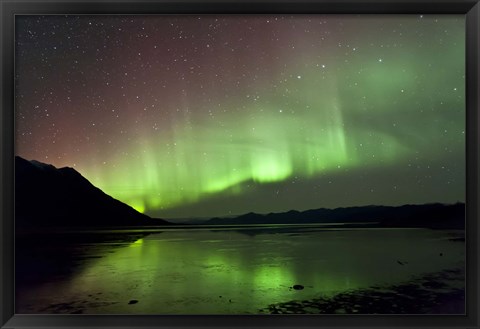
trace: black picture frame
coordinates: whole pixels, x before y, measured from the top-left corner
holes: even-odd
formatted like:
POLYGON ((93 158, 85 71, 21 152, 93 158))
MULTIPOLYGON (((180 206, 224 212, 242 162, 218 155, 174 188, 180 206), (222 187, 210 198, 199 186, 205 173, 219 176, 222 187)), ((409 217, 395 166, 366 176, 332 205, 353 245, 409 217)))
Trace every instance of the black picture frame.
POLYGON ((11 0, 0 0, 1 32, 0 44, 2 63, 0 96, 2 100, 0 146, 0 207, 1 213, 0 282, 0 328, 188 328, 297 328, 301 327, 324 328, 353 328, 357 327, 394 328, 479 328, 478 310, 479 292, 478 276, 479 272, 478 251, 478 242, 480 238, 478 220, 480 155, 479 148, 480 135, 479 104, 480 5, 478 0, 367 0, 305 0, 297 2, 292 0, 265 0, 244 2, 228 0, 168 1, 151 0, 99 1, 89 0, 81 1, 41 0, 37 1, 11 0), (291 14, 314 13, 331 14, 348 13, 391 14, 466 14, 466 81, 467 195, 466 201, 467 219, 466 231, 467 255, 467 315, 324 315, 318 316, 290 315, 278 315, 187 316, 81 315, 15 315, 14 310, 14 126, 14 25, 15 15, 22 14, 153 14, 165 14, 291 14))

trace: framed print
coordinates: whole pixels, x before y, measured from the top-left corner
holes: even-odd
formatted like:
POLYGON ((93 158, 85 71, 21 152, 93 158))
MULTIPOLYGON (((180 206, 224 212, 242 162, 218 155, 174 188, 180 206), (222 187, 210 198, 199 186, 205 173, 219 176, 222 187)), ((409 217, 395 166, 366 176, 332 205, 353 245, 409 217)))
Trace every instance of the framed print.
POLYGON ((368 4, 353 2, 264 2, 245 4, 223 1, 213 3, 127 2, 3 2, 2 7, 2 328, 39 327, 309 327, 422 327, 477 328, 478 286, 478 28, 479 4, 475 1, 425 3, 378 1, 368 4))

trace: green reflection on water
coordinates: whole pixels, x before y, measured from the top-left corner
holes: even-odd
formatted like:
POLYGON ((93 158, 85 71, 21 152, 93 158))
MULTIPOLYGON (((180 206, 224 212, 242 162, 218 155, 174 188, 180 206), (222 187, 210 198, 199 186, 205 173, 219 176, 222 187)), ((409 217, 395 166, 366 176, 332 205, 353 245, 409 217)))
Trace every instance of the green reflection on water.
POLYGON ((207 230, 172 230, 150 235, 105 254, 102 258, 91 260, 71 278, 61 281, 52 282, 31 293, 30 298, 48 298, 55 301, 81 300, 94 293, 102 293, 98 303, 87 309, 86 313, 191 314, 233 314, 254 313, 270 304, 294 300, 303 300, 385 283, 404 281, 415 275, 439 270, 462 264, 464 257, 462 245, 449 242, 444 233, 427 230, 372 230, 332 231, 319 229, 304 232, 300 235, 278 234, 260 234, 253 236, 233 231, 214 232, 207 230), (304 290, 295 290, 290 287, 296 284, 304 285, 304 290), (397 261, 408 261, 408 266, 400 266, 397 261), (134 305, 127 304, 132 299, 140 301, 134 305), (438 249, 444 252, 442 258, 438 254, 438 249))

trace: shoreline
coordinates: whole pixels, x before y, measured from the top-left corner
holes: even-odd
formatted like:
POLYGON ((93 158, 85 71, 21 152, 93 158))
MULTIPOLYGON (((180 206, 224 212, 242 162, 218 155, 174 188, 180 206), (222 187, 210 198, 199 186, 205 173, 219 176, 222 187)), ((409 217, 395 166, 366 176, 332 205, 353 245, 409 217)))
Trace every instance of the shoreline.
MULTIPOLYGON (((463 270, 451 270, 463 266, 457 262, 451 262, 442 267, 428 267, 418 272, 416 277, 410 276, 399 277, 394 283, 379 287, 374 286, 386 281, 381 278, 361 286, 355 290, 348 290, 340 284, 335 295, 323 295, 320 283, 302 300, 302 294, 286 294, 279 298, 261 298, 261 302, 254 305, 238 304, 235 295, 231 296, 234 301, 232 314, 446 314, 460 314, 464 313, 465 286, 463 270)), ((30 239, 26 236, 19 243, 17 262, 17 283, 24 289, 23 293, 28 297, 28 290, 33 289, 44 283, 53 282, 51 279, 56 277, 68 280, 80 272, 99 262, 98 259, 107 257, 121 250, 139 251, 143 248, 124 249, 143 237, 146 232, 95 232, 107 234, 89 234, 71 231, 78 234, 59 234, 55 232, 47 237, 41 234, 34 236, 30 239)), ((92 296, 72 295, 66 298, 48 300, 39 304, 33 299, 27 303, 20 303, 16 306, 30 314, 61 313, 101 314, 102 310, 109 312, 139 311, 138 307, 125 306, 126 301, 119 299, 118 294, 99 288, 98 291, 91 291, 92 296), (98 296, 93 293, 103 293, 98 296)), ((282 233, 286 236, 271 235, 268 239, 297 239, 299 234, 291 227, 286 233, 283 226, 272 231, 267 227, 239 230, 239 239, 249 241, 258 234, 282 233), (245 233, 251 237, 244 237, 245 233)), ((447 230, 452 232, 435 234, 446 244, 435 252, 451 254, 444 247, 451 246, 457 249, 464 244, 464 230, 447 230)), ((154 305, 145 304, 145 297, 137 290, 131 299, 140 300, 140 305, 151 312, 155 312, 154 305)), ((300 283, 310 288, 311 282, 300 279, 287 282, 282 286, 287 288, 294 283, 300 283)), ((215 301, 209 306, 209 301, 203 301, 200 309, 215 309, 215 301)), ((214 233, 200 233, 207 234, 206 239, 215 239, 216 232, 223 231, 213 229, 214 233)), ((392 263, 396 267, 395 259, 411 261, 407 258, 392 258, 392 263)), ((376 232, 374 236, 384 237, 384 232, 376 232)), ((182 297, 186 300, 193 297, 190 293, 182 297)), ((301 231, 310 232, 308 227, 302 226, 301 231)), ((152 239, 145 247, 156 245, 152 239)), ((261 290, 266 287, 263 283, 257 287, 261 290)), ((434 233, 424 233, 420 236, 429 236, 434 233)), ((226 314, 229 308, 217 314, 226 314)), ((316 273, 322 272, 322 268, 317 268, 316 273)), ((227 299, 223 291, 218 293, 227 299)), ((183 314, 173 310, 171 314, 183 314)), ((269 292, 265 289, 264 293, 269 297, 269 292)), ((219 248, 212 244, 214 251, 219 248)), ((367 266, 363 271, 371 271, 367 266)), ((365 265, 361 261, 358 266, 365 265)), ((207 271, 201 275, 212 273, 207 271)))
POLYGON ((455 281, 465 281, 465 269, 450 269, 416 278, 408 282, 387 286, 377 286, 340 293, 332 297, 320 297, 307 300, 293 300, 285 302, 272 304, 263 309, 259 310, 260 314, 404 314, 465 314, 465 287, 461 288, 455 287, 455 281))

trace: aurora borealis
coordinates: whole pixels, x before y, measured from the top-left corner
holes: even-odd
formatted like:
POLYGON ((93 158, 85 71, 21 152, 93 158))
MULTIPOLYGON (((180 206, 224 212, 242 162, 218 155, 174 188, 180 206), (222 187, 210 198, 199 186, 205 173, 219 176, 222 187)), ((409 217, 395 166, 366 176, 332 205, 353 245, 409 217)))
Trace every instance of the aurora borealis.
POLYGON ((25 158, 74 168, 104 192, 153 217, 201 217, 240 214, 252 211, 261 213, 316 208, 374 204, 393 205, 413 203, 465 201, 465 25, 463 16, 448 15, 362 16, 345 15, 249 16, 16 16, 16 153, 25 158))

